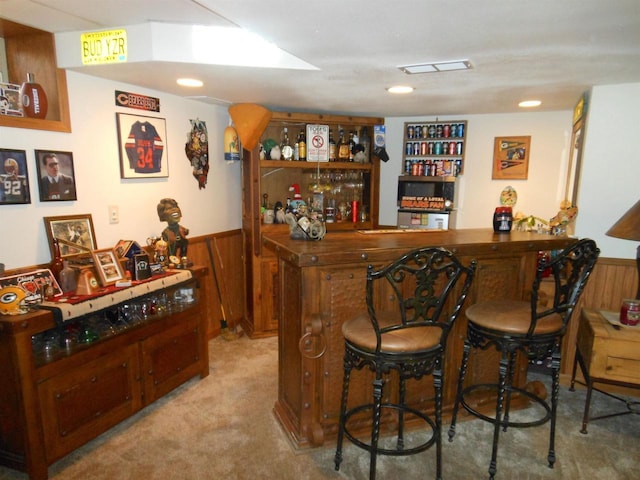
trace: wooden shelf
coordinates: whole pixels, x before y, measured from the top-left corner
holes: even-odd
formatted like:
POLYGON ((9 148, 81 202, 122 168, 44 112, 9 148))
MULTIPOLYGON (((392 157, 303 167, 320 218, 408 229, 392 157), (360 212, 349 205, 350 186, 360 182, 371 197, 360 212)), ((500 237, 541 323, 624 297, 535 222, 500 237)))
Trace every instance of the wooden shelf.
POLYGON ((28 73, 32 73, 37 81, 45 90, 48 102, 48 111, 45 119, 0 115, 0 126, 63 132, 71 132, 71 126, 66 78, 66 74, 64 70, 57 68, 54 34, 49 33, 2 19, 0 19, 0 36, 4 38, 7 58, 8 77, 2 81, 19 85, 25 81, 28 73))

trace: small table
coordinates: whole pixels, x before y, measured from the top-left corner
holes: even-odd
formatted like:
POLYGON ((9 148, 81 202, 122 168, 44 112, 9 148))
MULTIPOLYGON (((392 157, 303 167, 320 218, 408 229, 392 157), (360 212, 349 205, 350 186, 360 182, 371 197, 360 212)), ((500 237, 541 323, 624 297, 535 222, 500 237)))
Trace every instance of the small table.
POLYGON ((632 327, 617 324, 618 313, 593 309, 583 308, 581 315, 581 319, 577 336, 577 343, 570 390, 574 391, 577 366, 579 364, 587 386, 587 393, 581 433, 586 434, 588 420, 596 420, 620 415, 640 413, 639 401, 630 401, 594 387, 594 383, 598 383, 622 386, 632 388, 640 388, 640 326, 632 327), (627 409, 620 412, 589 418, 591 395, 594 390, 626 403, 627 409))

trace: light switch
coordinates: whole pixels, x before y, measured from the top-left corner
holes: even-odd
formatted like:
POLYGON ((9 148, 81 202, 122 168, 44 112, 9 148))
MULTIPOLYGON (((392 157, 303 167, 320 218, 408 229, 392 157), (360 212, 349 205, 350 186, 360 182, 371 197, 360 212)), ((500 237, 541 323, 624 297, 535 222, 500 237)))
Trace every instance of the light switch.
POLYGON ((108 207, 109 211, 109 223, 111 224, 115 224, 119 223, 119 210, 117 205, 111 205, 108 207))

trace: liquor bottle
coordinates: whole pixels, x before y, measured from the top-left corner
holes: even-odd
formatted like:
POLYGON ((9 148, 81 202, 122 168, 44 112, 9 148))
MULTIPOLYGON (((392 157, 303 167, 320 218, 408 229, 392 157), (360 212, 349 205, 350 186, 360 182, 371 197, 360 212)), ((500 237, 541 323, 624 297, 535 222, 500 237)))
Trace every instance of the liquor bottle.
POLYGON ((307 161, 307 150, 306 135, 304 129, 301 129, 298 137, 299 151, 299 160, 302 161, 307 161))
POLYGON ((283 132, 283 136, 281 144, 281 152, 283 160, 288 161, 292 161, 294 152, 289 139, 288 132, 288 128, 284 126, 283 132))
POLYGON ((342 161, 347 162, 349 161, 350 152, 349 145, 346 141, 344 137, 344 133, 343 129, 339 129, 339 138, 337 148, 338 146, 338 161, 342 161))
POLYGON ((349 163, 354 161, 356 143, 354 139, 354 133, 352 130, 349 134, 348 149, 348 159, 349 163))
POLYGON ((44 119, 46 116, 48 108, 48 102, 46 94, 42 86, 35 82, 33 73, 27 73, 27 81, 21 85, 19 93, 24 115, 28 117, 35 118, 44 119))
POLYGON ((64 267, 62 259, 61 254, 60 248, 58 240, 54 238, 53 241, 54 252, 54 256, 50 265, 50 269, 56 280, 60 283, 60 273, 64 267))
POLYGON ((335 162, 337 159, 337 148, 335 140, 334 141, 332 130, 329 130, 329 162, 335 162))
POLYGON ((365 158, 365 163, 370 163, 370 153, 371 139, 368 133, 368 127, 364 126, 360 136, 360 144, 362 145, 365 158))

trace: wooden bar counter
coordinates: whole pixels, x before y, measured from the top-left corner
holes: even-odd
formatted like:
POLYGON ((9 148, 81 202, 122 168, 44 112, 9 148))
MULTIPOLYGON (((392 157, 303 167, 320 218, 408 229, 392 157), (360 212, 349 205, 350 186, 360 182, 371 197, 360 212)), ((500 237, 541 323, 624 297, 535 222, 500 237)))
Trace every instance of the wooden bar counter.
MULTIPOLYGON (((274 412, 296 449, 319 446, 336 438, 342 385, 344 345, 341 330, 342 323, 353 316, 355 311, 366 309, 365 298, 366 268, 369 263, 382 267, 411 249, 422 246, 442 246, 451 250, 465 263, 477 258, 478 268, 466 306, 481 300, 500 298, 522 299, 530 289, 534 277, 538 252, 564 248, 574 242, 574 238, 549 236, 526 232, 496 234, 490 229, 467 229, 447 231, 374 231, 330 232, 320 241, 291 240, 287 231, 263 235, 263 245, 274 252, 278 260, 278 283, 274 293, 279 319, 279 390, 274 412)), ((444 418, 449 415, 454 401, 457 372, 461 358, 466 322, 463 311, 450 337, 445 367, 444 418)), ((481 352, 470 359, 467 381, 476 383, 496 380, 496 368, 483 368, 490 362, 493 367, 498 360, 495 352, 481 352)), ((423 385, 410 380, 407 395, 408 401, 416 408, 429 411, 432 404, 432 389, 430 379, 422 379, 423 385)), ((371 397, 371 372, 353 373, 349 402, 367 403, 371 397)), ((526 361, 522 363, 515 381, 522 386, 526 377, 526 361)), ((396 398, 393 382, 385 388, 385 398, 396 398)), ((392 419, 383 419, 382 435, 385 427, 392 419)), ((478 399, 478 404, 488 399, 478 399)))

